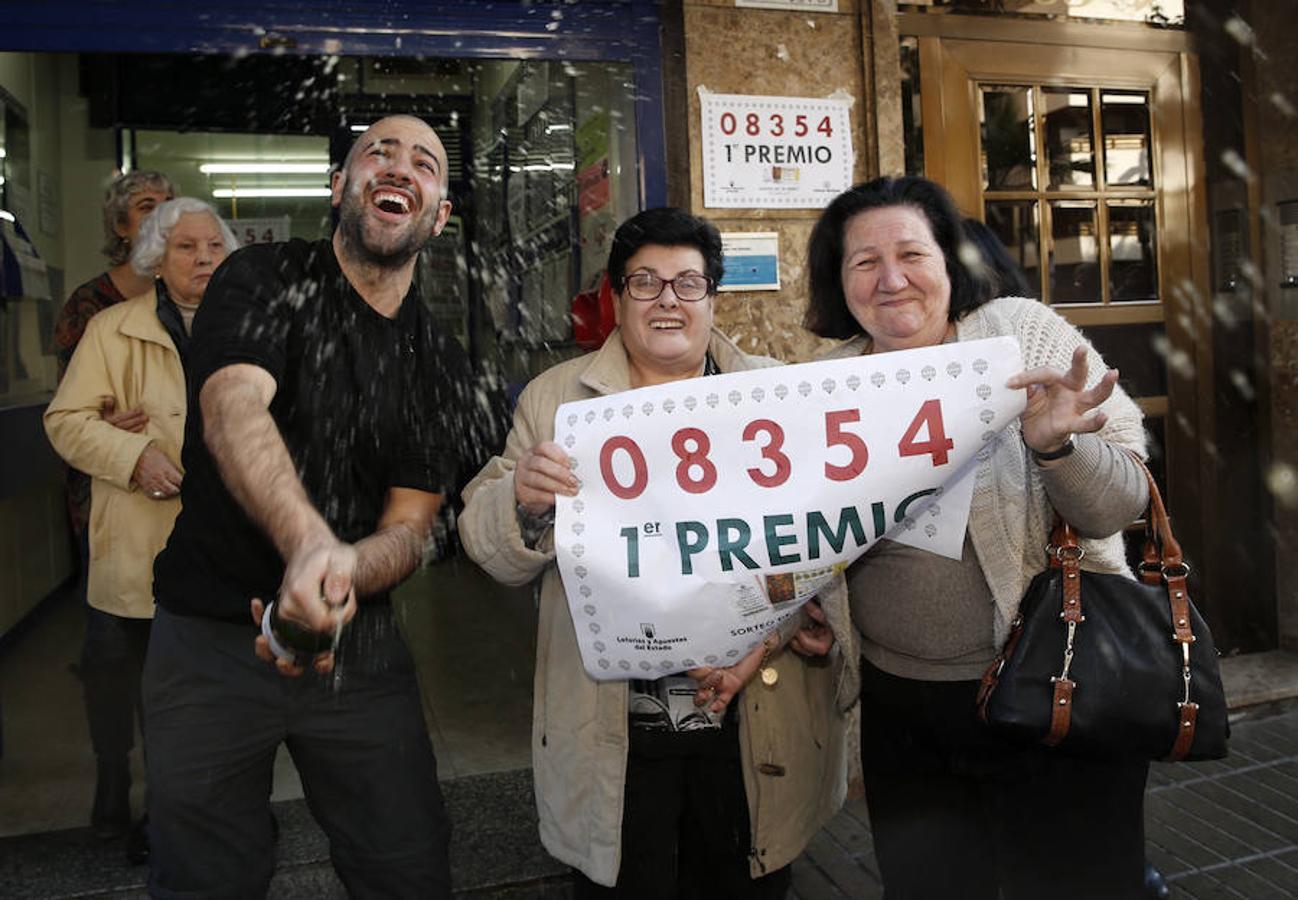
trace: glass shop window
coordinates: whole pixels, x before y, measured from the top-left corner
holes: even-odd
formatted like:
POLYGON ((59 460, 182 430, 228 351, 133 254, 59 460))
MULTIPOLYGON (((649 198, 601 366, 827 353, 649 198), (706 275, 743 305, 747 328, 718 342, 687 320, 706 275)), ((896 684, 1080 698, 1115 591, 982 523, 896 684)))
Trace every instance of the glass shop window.
POLYGON ((460 339, 478 364, 498 367, 513 384, 579 350, 572 341, 571 306, 573 295, 598 284, 615 226, 639 209, 634 68, 630 63, 451 59, 414 57, 160 54, 0 54, 0 231, 22 232, 45 267, 46 288, 27 278, 24 297, 0 300, 0 402, 14 390, 51 394, 56 370, 50 336, 53 317, 70 289, 104 271, 100 214, 104 188, 119 172, 155 168, 173 177, 183 194, 210 201, 244 242, 327 237, 333 228, 328 181, 354 136, 382 115, 409 112, 429 120, 446 144, 454 212, 446 230, 421 253, 416 276, 423 300, 446 331, 460 339))

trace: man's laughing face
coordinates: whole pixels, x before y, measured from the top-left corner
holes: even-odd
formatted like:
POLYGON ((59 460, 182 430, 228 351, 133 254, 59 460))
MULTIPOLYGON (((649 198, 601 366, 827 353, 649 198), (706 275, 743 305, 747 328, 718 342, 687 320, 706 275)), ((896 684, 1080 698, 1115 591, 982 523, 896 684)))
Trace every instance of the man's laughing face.
POLYGON ((443 229, 452 205, 445 199, 447 187, 446 153, 436 134, 424 122, 411 117, 397 116, 380 120, 360 136, 343 170, 334 176, 332 202, 340 208, 340 230, 345 246, 364 262, 386 268, 399 268, 411 260, 425 244, 443 229))

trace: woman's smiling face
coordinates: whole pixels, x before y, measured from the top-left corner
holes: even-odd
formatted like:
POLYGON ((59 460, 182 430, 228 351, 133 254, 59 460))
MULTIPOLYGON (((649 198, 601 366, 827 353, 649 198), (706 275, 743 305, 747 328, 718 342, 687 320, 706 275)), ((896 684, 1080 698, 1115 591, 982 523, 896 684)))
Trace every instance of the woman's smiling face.
MULTIPOLYGON (((672 286, 666 284, 656 299, 647 301, 633 299, 624 284, 620 287, 617 308, 621 335, 631 366, 634 386, 657 383, 700 374, 706 354, 713 320, 713 293, 693 302, 680 300, 672 286)), ((693 246, 670 246, 649 244, 642 247, 626 262, 625 277, 646 273, 668 281, 684 275, 705 276, 705 261, 701 252, 693 246)))
POLYGON ((876 352, 938 345, 945 339, 949 325, 951 286, 943 251, 936 241, 924 213, 912 206, 887 206, 867 210, 850 219, 844 232, 842 282, 844 296, 852 315, 873 340, 876 352))

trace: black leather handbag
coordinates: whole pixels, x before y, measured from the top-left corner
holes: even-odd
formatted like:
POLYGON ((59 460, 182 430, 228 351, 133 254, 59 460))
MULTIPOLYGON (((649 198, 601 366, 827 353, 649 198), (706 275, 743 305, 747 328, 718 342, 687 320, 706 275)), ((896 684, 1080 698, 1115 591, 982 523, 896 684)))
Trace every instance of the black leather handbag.
POLYGON ((1058 518, 1047 549, 1051 565, 1031 581, 1003 650, 984 675, 978 697, 981 717, 997 732, 1014 741, 1039 743, 1087 757, 1180 760, 1218 759, 1226 756, 1229 728, 1218 658, 1209 628, 1191 602, 1186 584, 1189 568, 1173 535, 1162 499, 1146 469, 1151 497, 1139 580, 1081 570, 1084 551, 1070 526, 1058 518))

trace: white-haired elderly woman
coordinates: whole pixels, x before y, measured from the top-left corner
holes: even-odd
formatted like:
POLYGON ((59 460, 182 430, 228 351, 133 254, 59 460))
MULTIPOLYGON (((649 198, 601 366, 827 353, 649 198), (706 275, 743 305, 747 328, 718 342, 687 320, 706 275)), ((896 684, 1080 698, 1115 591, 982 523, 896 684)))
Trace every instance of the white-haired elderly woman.
MULTIPOLYGON (((176 196, 176 188, 169 178, 161 172, 142 170, 118 176, 106 188, 102 209, 104 243, 101 250, 109 261, 110 268, 75 288, 54 319, 53 336, 61 379, 90 319, 99 312, 147 290, 152 278, 137 274, 130 264, 130 254, 141 223, 158 205, 176 196)), ((90 508, 91 480, 87 474, 69 465, 66 482, 66 500, 69 523, 78 547, 80 562, 79 592, 84 596, 89 559, 87 532, 90 508)), ((126 826, 119 818, 129 811, 120 798, 110 810, 96 799, 91 825, 105 838, 118 833, 126 826)), ((138 432, 145 427, 145 416, 138 410, 117 408, 105 402, 100 411, 105 421, 120 428, 138 432)), ((101 765, 96 797, 116 794, 101 765)), ((91 703, 92 682, 85 681, 87 704, 91 703)))
POLYGON ((167 539, 179 507, 181 449, 186 412, 186 386, 183 365, 191 322, 217 265, 238 246, 234 235, 209 205, 191 197, 163 202, 142 222, 132 248, 131 262, 136 272, 153 278, 153 286, 140 295, 107 308, 91 318, 43 419, 52 446, 70 465, 92 477, 89 529, 88 621, 81 668, 92 743, 99 763, 92 823, 103 836, 128 831, 131 822, 129 753, 134 743, 136 713, 140 708, 140 679, 153 611, 152 562, 167 539), (107 401, 120 410, 139 410, 145 419, 137 431, 111 425, 100 413, 107 401))

